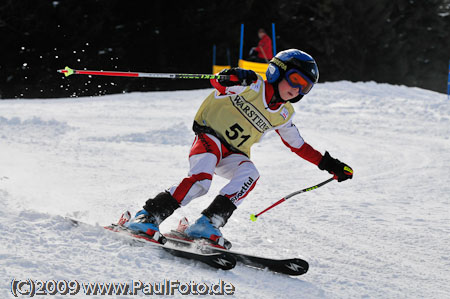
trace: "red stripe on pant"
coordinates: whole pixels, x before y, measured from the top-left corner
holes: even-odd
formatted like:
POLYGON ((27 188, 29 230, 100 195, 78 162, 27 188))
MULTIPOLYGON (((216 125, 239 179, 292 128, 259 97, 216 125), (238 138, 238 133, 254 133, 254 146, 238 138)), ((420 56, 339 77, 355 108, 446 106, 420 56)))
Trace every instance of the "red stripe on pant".
POLYGON ((243 199, 253 190, 256 185, 257 181, 258 183, 259 178, 255 180, 255 181, 243 196, 242 196, 236 201, 239 201, 243 199))
POLYGON ((254 188, 259 179, 259 176, 258 179, 255 180, 247 191, 241 196, 233 200, 233 198, 240 192, 237 192, 233 194, 229 195, 225 194, 224 196, 230 199, 234 203, 235 203, 245 198, 254 188))
POLYGON ((193 144, 190 152, 189 157, 200 154, 207 153, 211 153, 215 155, 217 159, 217 164, 218 164, 221 158, 221 154, 220 150, 215 142, 205 134, 197 134, 196 139, 193 144))
POLYGON ((179 184, 174 193, 173 196, 177 201, 177 202, 181 203, 193 185, 197 182, 204 180, 212 180, 212 175, 208 173, 198 173, 200 174, 195 174, 188 177, 182 180, 183 181, 179 184))

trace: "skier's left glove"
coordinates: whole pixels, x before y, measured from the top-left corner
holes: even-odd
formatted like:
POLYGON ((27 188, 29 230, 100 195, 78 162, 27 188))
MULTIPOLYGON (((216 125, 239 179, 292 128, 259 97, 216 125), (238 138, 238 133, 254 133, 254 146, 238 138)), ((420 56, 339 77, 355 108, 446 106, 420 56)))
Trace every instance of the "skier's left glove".
POLYGON ((318 165, 319 169, 328 171, 329 173, 334 175, 334 178, 338 180, 339 183, 348 179, 352 179, 353 175, 353 171, 351 167, 335 158, 331 157, 329 153, 325 151, 325 154, 318 165))
POLYGON ((247 86, 254 82, 258 80, 258 78, 255 72, 251 70, 242 69, 242 68, 237 67, 235 68, 227 69, 223 70, 218 74, 221 75, 225 75, 234 76, 229 79, 218 79, 218 83, 222 85, 223 86, 231 86, 240 85, 247 86))

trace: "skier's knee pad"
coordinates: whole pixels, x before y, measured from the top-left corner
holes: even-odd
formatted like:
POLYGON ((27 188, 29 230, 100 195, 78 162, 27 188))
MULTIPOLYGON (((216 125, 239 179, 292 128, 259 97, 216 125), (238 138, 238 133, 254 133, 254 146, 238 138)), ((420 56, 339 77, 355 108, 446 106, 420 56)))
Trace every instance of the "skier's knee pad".
POLYGON ((195 186, 200 190, 198 191, 199 195, 197 197, 204 195, 209 191, 212 181, 210 180, 201 180, 203 181, 198 181, 194 184, 193 188, 195 186))
POLYGON ((190 189, 186 194, 184 198, 181 202, 180 204, 183 206, 187 205, 192 199, 205 195, 209 190, 212 181, 208 179, 198 181, 193 184, 190 189))
POLYGON ((240 171, 241 171, 243 175, 251 177, 252 179, 256 181, 260 176, 259 172, 253 163, 249 161, 240 165, 240 171))
POLYGON ((255 180, 255 181, 259 179, 260 175, 259 172, 253 164, 253 167, 251 175, 255 180))

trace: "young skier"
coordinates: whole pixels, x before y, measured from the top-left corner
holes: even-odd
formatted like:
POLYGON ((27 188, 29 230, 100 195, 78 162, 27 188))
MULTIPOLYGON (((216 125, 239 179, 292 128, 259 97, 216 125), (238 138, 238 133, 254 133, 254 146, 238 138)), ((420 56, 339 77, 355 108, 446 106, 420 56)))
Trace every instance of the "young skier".
POLYGON ((230 180, 221 190, 210 205, 203 211, 200 218, 184 231, 190 238, 204 238, 224 247, 225 241, 219 229, 225 225, 235 209, 254 188, 259 177, 258 171, 250 159, 250 147, 257 142, 269 131, 276 131, 285 145, 302 158, 331 173, 340 182, 352 178, 353 170, 347 165, 334 158, 327 152, 323 155, 304 141, 293 122, 294 110, 292 103, 298 102, 318 82, 319 74, 315 60, 308 54, 300 50, 290 49, 279 53, 271 60, 266 74, 267 82, 250 70, 235 68, 224 70, 219 74, 236 76, 238 81, 220 79, 211 81, 216 90, 205 99, 195 116, 193 128, 196 136, 189 155, 190 170, 187 177, 178 184, 148 200, 143 207, 125 226, 133 230, 143 232, 152 237, 159 235, 159 225, 178 208, 187 204, 193 199, 208 193, 214 173, 230 180))

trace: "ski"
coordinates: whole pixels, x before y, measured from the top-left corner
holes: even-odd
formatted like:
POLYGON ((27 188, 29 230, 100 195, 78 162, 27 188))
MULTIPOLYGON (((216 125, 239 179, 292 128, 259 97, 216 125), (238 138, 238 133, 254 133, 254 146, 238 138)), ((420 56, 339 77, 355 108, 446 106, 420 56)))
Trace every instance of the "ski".
MULTIPOLYGON (((201 262, 215 268, 225 270, 229 270, 234 268, 236 264, 236 260, 234 256, 226 252, 196 252, 181 248, 172 243, 173 246, 169 246, 162 244, 143 233, 135 232, 120 224, 114 224, 103 227, 110 231, 119 233, 127 237, 132 238, 130 245, 149 245, 163 250, 174 256, 190 260, 201 262)), ((85 223, 67 217, 71 224, 77 227, 85 223)))
POLYGON ((273 272, 294 276, 305 274, 309 268, 308 262, 300 258, 280 259, 275 259, 251 255, 222 248, 215 244, 208 243, 203 240, 193 240, 182 233, 178 231, 171 231, 170 233, 164 234, 164 236, 168 243, 179 245, 177 246, 193 247, 205 253, 227 253, 232 255, 236 260, 238 262, 246 266, 262 269, 267 269, 273 272))
MULTIPOLYGON (((129 220, 129 213, 125 212, 117 224, 112 224, 103 228, 118 233, 127 237, 132 241, 131 245, 144 244, 153 246, 164 250, 174 256, 201 262, 215 268, 225 270, 229 270, 234 268, 237 262, 247 266, 259 269, 267 269, 270 271, 282 274, 294 276, 305 274, 309 268, 308 262, 300 258, 278 259, 264 257, 247 254, 228 249, 203 239, 192 239, 187 236, 184 231, 188 224, 187 218, 181 219, 178 230, 173 230, 169 233, 159 235, 153 238, 145 233, 135 232, 122 225, 129 220)), ((79 221, 69 218, 73 226, 88 225, 79 221)), ((229 245, 230 248, 232 244, 227 241, 229 245)))

